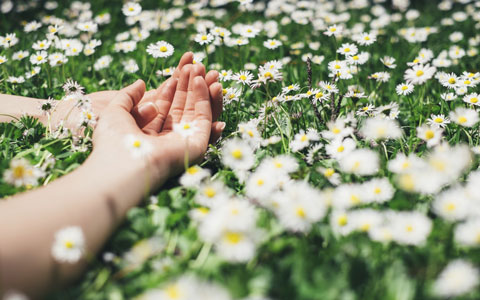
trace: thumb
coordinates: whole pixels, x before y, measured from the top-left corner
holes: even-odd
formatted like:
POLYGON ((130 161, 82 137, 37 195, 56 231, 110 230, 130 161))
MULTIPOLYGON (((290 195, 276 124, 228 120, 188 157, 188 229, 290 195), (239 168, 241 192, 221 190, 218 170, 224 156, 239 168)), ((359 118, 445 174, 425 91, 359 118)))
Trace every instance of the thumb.
POLYGON ((131 112, 133 108, 137 105, 142 98, 145 92, 145 85, 144 81, 139 79, 132 84, 120 90, 116 95, 112 101, 110 105, 118 106, 124 109, 128 112, 131 112))

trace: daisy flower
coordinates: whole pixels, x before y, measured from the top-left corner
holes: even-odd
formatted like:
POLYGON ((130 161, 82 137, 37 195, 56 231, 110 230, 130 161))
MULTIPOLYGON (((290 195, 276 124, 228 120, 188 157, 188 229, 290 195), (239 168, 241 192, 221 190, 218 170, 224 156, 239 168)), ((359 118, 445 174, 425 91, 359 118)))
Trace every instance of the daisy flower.
POLYGON ((317 131, 313 129, 309 129, 306 133, 304 130, 300 130, 300 132, 296 134, 295 135, 293 141, 291 141, 290 146, 293 152, 296 152, 308 147, 311 141, 318 141, 319 139, 319 135, 317 131))
POLYGON ((382 58, 380 58, 380 60, 387 68, 392 69, 396 68, 395 59, 395 58, 389 56, 385 56, 382 58))
POLYGON ((255 159, 253 151, 248 143, 242 140, 238 139, 230 139, 222 148, 222 160, 223 164, 229 167, 234 170, 247 170, 254 166, 255 159))
POLYGON ((446 101, 452 101, 456 99, 458 97, 453 93, 443 93, 440 95, 443 100, 446 101))
POLYGON ((361 176, 373 175, 377 173, 379 169, 379 158, 377 153, 372 150, 366 149, 357 149, 350 152, 350 154, 344 157, 339 161, 340 169, 345 172, 355 174, 361 176))
POLYGON ((190 167, 185 171, 185 173, 180 177, 179 181, 182 186, 189 187, 197 187, 200 183, 203 180, 209 176, 210 176, 210 174, 209 170, 205 169, 202 168, 197 165, 195 165, 190 167))
POLYGON ((131 155, 135 158, 143 158, 147 156, 153 151, 153 147, 150 142, 146 141, 141 138, 131 134, 125 136, 125 140, 124 140, 127 150, 130 151, 131 155))
POLYGON ((36 42, 32 45, 32 47, 33 49, 38 51, 42 50, 46 50, 50 47, 51 43, 50 41, 46 40, 41 40, 36 42))
MULTIPOLYGON (((19 51, 14 53, 13 52, 12 59, 15 60, 22 60, 27 57, 28 57, 29 53, 28 51, 19 51)), ((0 65, 2 62, 2 56, 0 56, 0 65)), ((3 56, 4 60, 5 59, 7 58, 3 56)))
POLYGON ((408 245, 420 245, 425 243, 427 238, 431 231, 432 227, 432 221, 428 217, 421 213, 416 211, 410 212, 397 212, 392 218, 392 230, 393 240, 399 244, 408 245))
POLYGON ((34 186, 38 184, 38 179, 44 176, 44 172, 38 168, 35 167, 30 164, 29 161, 23 158, 13 159, 10 163, 10 167, 4 172, 3 177, 4 181, 17 187, 26 186, 34 186))
POLYGON ((345 43, 341 45, 341 47, 335 52, 348 56, 353 56, 353 55, 357 54, 358 50, 357 46, 355 44, 349 43, 345 43))
POLYGON ((394 120, 389 119, 380 117, 376 117, 372 118, 368 118, 365 122, 364 126, 361 128, 360 133, 368 140, 394 139, 399 139, 402 135, 402 131, 399 126, 397 122, 394 120))
POLYGON ((208 33, 199 33, 195 36, 194 40, 201 45, 205 45, 209 44, 213 41, 214 37, 212 34, 208 33))
POLYGON ((430 147, 438 145, 441 141, 443 130, 442 128, 438 127, 431 127, 427 125, 422 125, 421 127, 417 127, 417 137, 423 140, 427 143, 427 147, 430 147))
POLYGON ((189 122, 185 121, 175 124, 173 124, 173 131, 181 136, 186 139, 192 136, 199 130, 196 121, 189 122))
POLYGON ((350 138, 347 138, 343 140, 338 139, 334 140, 329 144, 325 146, 326 153, 331 157, 338 160, 348 155, 351 151, 355 150, 356 146, 356 144, 354 140, 350 138))
POLYGON ((404 96, 409 94, 413 92, 415 86, 408 82, 404 83, 402 83, 396 86, 396 92, 398 95, 402 95, 404 96))
POLYGON ((444 87, 451 88, 455 88, 458 86, 459 78, 455 73, 452 73, 448 74, 441 79, 440 82, 444 87))
POLYGON ((471 93, 473 94, 468 94, 463 97, 463 101, 469 104, 475 105, 476 106, 480 106, 480 103, 479 98, 480 98, 479 94, 475 93, 471 93))
POLYGON ((436 71, 436 67, 431 67, 428 65, 424 65, 418 64, 409 69, 406 70, 404 75, 404 79, 414 85, 424 84, 427 80, 431 79, 436 71))
POLYGON ((480 219, 470 219, 456 226, 454 234, 455 241, 459 244, 463 246, 472 247, 476 247, 480 246, 480 239, 478 238, 480 235, 480 219))
POLYGON ((233 74, 232 78, 231 79, 240 83, 244 85, 248 85, 252 82, 253 76, 249 71, 241 71, 238 73, 233 74))
POLYGON ((55 240, 52 246, 51 252, 54 259, 59 262, 64 263, 75 263, 79 261, 84 255, 86 250, 85 239, 81 228, 76 226, 67 227, 60 230, 55 233, 55 240))
POLYGON ((450 112, 449 116, 452 121, 462 126, 468 127, 472 127, 473 126, 479 121, 479 117, 477 111, 471 109, 459 107, 454 110, 450 112))
POLYGON ((33 54, 30 57, 30 62, 34 65, 38 65, 43 64, 47 62, 48 54, 46 51, 40 51, 33 54))
POLYGON ((366 46, 373 44, 376 40, 376 35, 372 33, 369 33, 365 32, 361 34, 360 34, 356 40, 356 41, 359 45, 366 46))
POLYGON ((281 46, 282 44, 282 42, 278 40, 274 39, 269 39, 263 43, 264 47, 266 47, 268 49, 275 49, 281 46))
POLYGON ((479 283, 479 272, 477 268, 468 261, 461 259, 457 259, 450 262, 440 274, 434 283, 433 287, 433 291, 435 295, 446 298, 451 298, 465 294, 475 289, 479 283))
POLYGON ((125 3, 122 7, 122 11, 124 15, 129 17, 134 16, 136 16, 140 14, 142 10, 142 7, 138 3, 130 1, 130 2, 125 3))
POLYGON ((343 28, 342 26, 336 25, 332 25, 328 27, 326 31, 325 31, 322 33, 328 36, 332 36, 332 35, 336 37, 342 34, 343 28))
POLYGON ((151 55, 155 58, 164 58, 168 57, 172 55, 174 51, 174 47, 169 43, 164 41, 158 41, 157 43, 153 43, 148 45, 146 52, 151 55))
POLYGON ((433 127, 440 127, 444 128, 446 125, 450 123, 450 120, 442 114, 438 115, 433 115, 433 113, 429 119, 427 119, 427 124, 433 127))

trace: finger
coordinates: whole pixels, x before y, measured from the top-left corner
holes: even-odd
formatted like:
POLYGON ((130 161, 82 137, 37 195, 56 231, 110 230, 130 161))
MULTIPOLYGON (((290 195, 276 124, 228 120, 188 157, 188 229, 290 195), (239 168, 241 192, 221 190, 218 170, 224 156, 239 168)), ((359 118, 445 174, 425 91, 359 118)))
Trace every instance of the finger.
POLYGON ((212 120, 216 121, 219 117, 221 114, 223 110, 223 101, 222 86, 220 83, 216 82, 209 86, 210 98, 211 98, 212 114, 212 120))
POLYGON ((209 143, 211 144, 215 144, 221 136, 224 129, 225 129, 226 123, 224 122, 214 122, 211 127, 211 131, 209 143))
POLYGON ((211 109, 209 92, 205 81, 203 77, 198 76, 193 79, 193 100, 195 109, 194 110, 194 120, 197 124, 199 131, 196 135, 196 139, 200 145, 202 149, 206 149, 210 136, 211 129, 212 123, 212 113, 211 109))
POLYGON ((157 133, 161 130, 164 124, 173 101, 176 90, 178 80, 174 78, 170 78, 164 88, 158 94, 158 98, 155 102, 155 104, 158 109, 157 115, 155 117, 149 124, 142 129, 146 130, 150 130, 157 133))
POLYGON ((139 79, 132 84, 124 88, 118 92, 113 100, 112 99, 111 105, 115 105, 124 109, 128 112, 131 112, 134 106, 136 106, 142 98, 145 92, 145 85, 144 81, 139 79))
POLYGON ((155 119, 158 114, 158 109, 156 104, 152 102, 146 102, 148 103, 140 104, 132 109, 132 115, 140 128, 142 128, 149 123, 155 119))
POLYGON ((213 70, 210 70, 205 77, 205 80, 207 84, 207 86, 209 86, 218 81, 218 79, 219 73, 217 71, 213 70))
POLYGON ((192 64, 193 62, 193 53, 191 52, 187 52, 182 55, 182 56, 177 67, 174 72, 172 76, 174 78, 178 78, 180 75, 182 69, 185 65, 192 64))
POLYGON ((187 63, 182 69, 176 88, 172 104, 171 104, 169 112, 164 124, 164 130, 172 130, 173 123, 177 123, 181 120, 183 113, 185 104, 187 96, 188 87, 190 74, 192 69, 192 65, 187 63))
POLYGON ((194 78, 198 76, 205 77, 205 67, 201 64, 195 64, 192 71, 190 74, 188 89, 186 101, 182 119, 183 120, 189 121, 193 119, 195 115, 195 110, 196 100, 194 96, 194 78))
MULTIPOLYGON (((182 67, 188 64, 192 64, 193 60, 193 53, 191 52, 185 52, 181 58, 179 63, 171 77, 168 79, 178 79, 181 73, 182 67)), ((147 92, 146 92, 144 97, 141 101, 141 103, 145 102, 152 101, 151 95, 155 95, 155 93, 160 91, 164 88, 168 81, 169 80, 166 80, 156 89, 151 90, 147 92)))

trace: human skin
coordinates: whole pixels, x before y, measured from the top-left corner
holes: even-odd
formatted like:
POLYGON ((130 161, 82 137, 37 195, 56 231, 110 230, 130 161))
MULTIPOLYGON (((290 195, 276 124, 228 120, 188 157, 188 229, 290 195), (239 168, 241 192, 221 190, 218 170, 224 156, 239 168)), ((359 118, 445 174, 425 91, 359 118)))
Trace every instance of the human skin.
MULTIPOLYGON (((59 125, 61 121, 65 121, 64 126, 76 134, 80 121, 80 110, 74 107, 74 101, 58 101, 57 105, 51 114, 49 122, 47 115, 43 113, 39 107, 47 100, 20 96, 0 94, 0 122, 8 122, 15 118, 19 118, 23 115, 29 115, 35 117, 46 126, 51 126, 53 130, 59 125)), ((133 113, 140 127, 159 127, 155 124, 159 121, 160 116, 153 118, 158 112, 157 106, 157 101, 158 94, 169 80, 178 78, 183 66, 193 63, 193 55, 190 51, 182 56, 176 69, 171 78, 163 82, 157 89, 153 89, 146 92, 139 103, 134 109, 133 113), (150 121, 153 124, 146 124, 146 120, 150 121), (145 105, 151 103, 156 105, 145 105)), ((205 69, 199 71, 204 77, 209 89, 211 99, 213 118, 214 121, 212 125, 210 141, 212 144, 220 137, 225 125, 223 122, 216 122, 222 111, 222 102, 221 85, 218 81, 218 72, 213 70, 205 74, 205 69)), ((91 93, 87 95, 91 100, 93 114, 98 116, 114 97, 119 92, 115 90, 108 90, 91 93)))
POLYGON ((187 151, 191 164, 202 158, 207 148, 212 128, 212 104, 203 66, 185 64, 177 78, 169 79, 157 92, 155 105, 157 114, 153 114, 151 120, 143 119, 147 125, 140 128, 135 109, 145 96, 145 83, 140 80, 118 92, 100 114, 98 122, 93 134, 93 150, 85 163, 71 173, 45 186, 10 198, 0 203, 0 291, 16 290, 36 299, 52 289, 61 287, 78 277, 86 265, 85 258, 74 264, 62 264, 55 261, 50 252, 57 231, 68 226, 80 226, 84 234, 88 255, 95 255, 131 207, 139 204, 149 191, 159 188, 167 178, 183 171, 184 156, 187 151), (142 158, 135 158, 125 143, 126 135, 133 135, 153 146, 153 152, 142 158), (199 131, 187 143, 172 129, 174 124, 183 121, 195 121, 199 131))

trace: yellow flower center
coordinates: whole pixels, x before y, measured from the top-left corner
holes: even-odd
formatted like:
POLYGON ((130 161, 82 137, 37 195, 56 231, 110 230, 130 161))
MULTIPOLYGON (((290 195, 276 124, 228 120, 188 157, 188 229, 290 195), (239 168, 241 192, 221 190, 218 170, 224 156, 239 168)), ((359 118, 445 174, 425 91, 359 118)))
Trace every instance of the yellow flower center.
POLYGON ((72 249, 74 247, 74 243, 71 241, 68 240, 64 242, 65 247, 69 249, 72 249))
POLYGON ((216 191, 212 188, 211 187, 207 187, 204 191, 204 193, 208 198, 212 198, 216 195, 216 191))
POLYGON ((162 46, 158 49, 162 52, 167 52, 167 50, 168 50, 166 46, 162 46))
POLYGON ((416 76, 419 77, 423 75, 425 73, 421 70, 419 70, 416 72, 416 76))
POLYGON ((408 232, 412 232, 413 230, 413 226, 409 225, 406 226, 406 231, 408 232))
POLYGON ((181 295, 181 294, 177 286, 175 285, 171 285, 166 288, 166 292, 169 298, 172 299, 180 299, 181 295))
POLYGON ((37 56, 36 60, 37 58, 37 61, 40 61, 44 58, 41 56, 37 56))
POLYGON ((427 130, 425 133, 425 137, 428 141, 429 140, 433 138, 434 138, 435 135, 433 131, 431 130, 427 130))
POLYGON ((185 123, 183 127, 184 130, 187 130, 191 128, 190 124, 189 123, 185 123))
POLYGON ((324 172, 324 176, 328 178, 332 176, 333 174, 334 176, 335 170, 332 168, 327 168, 324 172))
POLYGON ((24 166, 18 166, 13 169, 13 174, 14 178, 22 178, 24 177, 26 173, 26 168, 25 170, 24 166))
POLYGON ((242 74, 242 76, 241 74, 239 78, 244 81, 248 78, 246 76, 242 74))
POLYGON ((321 92, 317 93, 315 96, 317 99, 323 97, 323 93, 321 92))
POLYGON ((405 85, 400 88, 404 91, 408 89, 408 86, 405 85))
POLYGON ((225 239, 226 239, 228 243, 233 244, 237 244, 241 241, 243 237, 242 234, 234 232, 227 232, 225 235, 225 239))
POLYGON ((262 186, 264 184, 264 180, 262 179, 258 179, 257 181, 257 185, 260 186, 262 186))
POLYGON ((200 213, 205 215, 208 214, 209 210, 208 208, 204 207, 200 207, 196 209, 200 212, 200 213))
POLYGON ((478 98, 474 97, 470 99, 470 102, 473 103, 477 103, 478 102, 478 98))
POLYGON ((133 143, 133 145, 135 148, 139 148, 141 146, 141 142, 139 140, 135 140, 133 143))
POLYGON ((346 48, 345 47, 344 52, 349 52, 352 50, 350 48, 346 48))
POLYGON ((197 173, 198 173, 199 169, 198 167, 194 166, 190 167, 189 167, 186 172, 191 175, 193 175, 197 173))
POLYGON ((370 37, 369 36, 365 36, 364 39, 364 40, 369 41, 370 39, 370 37))
POLYGON ((452 77, 453 78, 451 78, 447 81, 451 84, 452 84, 456 83, 456 79, 452 77))
POLYGON ((131 12, 134 11, 134 7, 130 7, 127 9, 131 12))
POLYGON ((264 77, 267 77, 272 78, 273 76, 271 72, 266 72, 264 75, 264 77))
POLYGON ((439 117, 438 117, 434 119, 434 122, 437 123, 442 123, 443 121, 443 119, 439 117))
POLYGON ((461 124, 466 123, 467 122, 467 118, 463 116, 461 116, 458 118, 458 122, 461 124))
POLYGON ((240 149, 236 149, 232 151, 231 154, 235 159, 241 159, 243 156, 243 154, 241 150, 240 149))
POLYGON ((205 35, 202 35, 201 38, 202 41, 204 41, 208 39, 209 38, 205 35))
POLYGON ((337 220, 337 224, 342 227, 346 225, 347 225, 348 221, 347 217, 346 215, 343 215, 339 216, 337 220))
POLYGON ((446 210, 450 212, 454 211, 456 208, 455 204, 451 203, 448 203, 446 206, 446 210))
POLYGON ((339 128, 335 127, 332 129, 332 132, 335 134, 339 134, 341 131, 339 128))
POLYGON ((306 135, 302 135, 300 139, 303 143, 304 142, 308 140, 308 137, 306 135))
POLYGON ((367 223, 365 225, 364 223, 361 227, 360 225, 360 230, 364 232, 370 231, 369 230, 371 225, 367 223))
POLYGON ((297 207, 296 211, 296 215, 299 217, 303 219, 303 217, 304 219, 306 215, 304 209, 301 207, 297 207))
POLYGON ((337 148, 337 152, 341 152, 340 153, 344 151, 345 149, 343 145, 342 145, 337 148))
POLYGON ((374 190, 374 193, 378 195, 379 194, 383 191, 378 187, 377 186, 374 190))
POLYGON ((351 195, 350 199, 353 204, 357 204, 360 203, 360 198, 356 195, 351 195))
POLYGON ((356 55, 351 58, 354 60, 358 60, 359 58, 360 57, 356 55))

